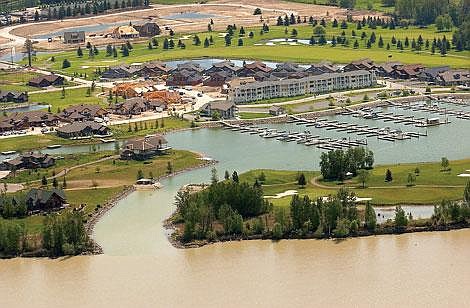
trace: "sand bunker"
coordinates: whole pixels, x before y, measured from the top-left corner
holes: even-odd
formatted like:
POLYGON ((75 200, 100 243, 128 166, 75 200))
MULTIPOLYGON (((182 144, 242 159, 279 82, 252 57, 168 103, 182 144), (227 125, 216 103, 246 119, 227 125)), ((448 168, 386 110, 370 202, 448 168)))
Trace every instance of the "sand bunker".
POLYGON ((299 193, 295 190, 287 190, 287 191, 280 193, 279 193, 274 196, 266 196, 263 198, 270 199, 279 199, 288 196, 290 196, 298 194, 299 193))

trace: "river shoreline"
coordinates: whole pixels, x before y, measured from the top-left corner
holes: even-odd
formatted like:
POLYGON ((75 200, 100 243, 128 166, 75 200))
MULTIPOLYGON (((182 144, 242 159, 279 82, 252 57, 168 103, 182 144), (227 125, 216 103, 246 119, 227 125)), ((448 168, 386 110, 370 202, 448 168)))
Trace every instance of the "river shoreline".
POLYGON ((411 233, 432 232, 444 232, 465 229, 470 229, 470 222, 460 223, 455 223, 446 225, 430 226, 417 226, 407 227, 403 229, 398 229, 394 227, 386 227, 375 232, 370 232, 366 230, 359 230, 356 234, 352 234, 345 237, 323 236, 318 236, 313 233, 309 233, 304 235, 291 234, 285 235, 279 239, 272 238, 272 232, 264 234, 248 235, 230 235, 218 237, 216 240, 198 240, 185 243, 178 239, 175 235, 176 226, 171 221, 171 217, 165 221, 164 227, 172 232, 168 239, 174 248, 181 249, 188 249, 199 248, 218 243, 240 241, 265 240, 269 240, 277 242, 283 240, 331 240, 340 241, 350 239, 386 235, 398 235, 411 233))
MULTIPOLYGON (((92 249, 83 254, 95 255, 102 254, 103 250, 101 246, 93 239, 93 232, 95 226, 104 215, 121 201, 132 193, 136 191, 135 186, 129 186, 115 196, 103 206, 97 212, 93 213, 91 218, 87 220, 85 227, 87 235, 91 243, 92 249)), ((155 180, 159 182, 165 179, 187 172, 198 169, 202 169, 215 164, 219 162, 215 160, 211 160, 209 161, 204 161, 203 163, 193 167, 185 168, 169 174, 163 175, 155 179, 155 180)), ((202 153, 192 152, 198 155, 201 160, 203 157, 202 153)))

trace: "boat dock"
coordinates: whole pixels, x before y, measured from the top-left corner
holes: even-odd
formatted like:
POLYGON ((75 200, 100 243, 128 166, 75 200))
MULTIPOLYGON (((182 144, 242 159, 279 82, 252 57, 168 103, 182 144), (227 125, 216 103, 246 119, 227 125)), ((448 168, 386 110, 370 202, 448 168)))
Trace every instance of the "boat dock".
POLYGON ((432 118, 417 118, 414 116, 408 116, 401 114, 395 114, 391 112, 387 112, 373 111, 372 109, 366 108, 358 110, 354 110, 349 108, 344 108, 344 111, 340 114, 345 115, 351 115, 355 117, 373 120, 381 120, 384 122, 391 122, 399 124, 408 125, 412 125, 416 127, 424 127, 441 125, 450 123, 447 119, 444 121, 440 121, 440 119, 432 118))
POLYGON ((353 124, 334 120, 319 119, 311 120, 301 118, 291 115, 292 120, 289 122, 299 124, 303 124, 308 127, 313 127, 328 130, 335 130, 339 132, 345 132, 349 134, 353 133, 360 136, 371 137, 377 137, 377 139, 392 142, 400 140, 405 140, 414 138, 418 138, 422 136, 427 136, 427 132, 425 133, 410 131, 404 132, 398 129, 392 129, 388 127, 383 128, 373 127, 366 125, 353 124))
MULTIPOLYGON (((396 108, 418 112, 427 112, 440 115, 447 117, 448 116, 453 116, 459 119, 470 120, 470 111, 455 109, 443 108, 438 106, 434 104, 421 103, 413 104, 399 104, 389 101, 388 101, 390 105, 394 106, 396 108)), ((447 101, 440 101, 447 103, 447 101)))
POLYGON ((284 142, 295 142, 298 144, 302 144, 309 147, 313 146, 319 149, 331 151, 331 150, 342 149, 347 149, 352 147, 356 147, 364 145, 367 145, 367 139, 358 139, 344 138, 338 139, 321 137, 318 135, 313 135, 310 131, 298 132, 283 131, 275 129, 270 129, 265 127, 249 126, 244 126, 233 124, 226 122, 222 122, 225 129, 253 135, 258 135, 263 138, 268 139, 273 139, 284 142))

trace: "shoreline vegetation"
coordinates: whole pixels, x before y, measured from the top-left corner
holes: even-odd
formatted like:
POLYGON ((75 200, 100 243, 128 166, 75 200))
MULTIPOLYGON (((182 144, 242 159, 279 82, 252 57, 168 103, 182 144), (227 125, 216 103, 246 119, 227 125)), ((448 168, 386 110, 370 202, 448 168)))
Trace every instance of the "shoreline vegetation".
MULTIPOLYGON (((213 168, 212 175, 212 184, 200 187, 196 190, 183 187, 176 196, 177 209, 164 223, 164 227, 171 230, 170 241, 176 248, 194 248, 213 243, 238 240, 325 239, 340 239, 388 234, 399 234, 417 232, 443 231, 470 228, 470 180, 459 189, 462 197, 457 201, 436 198, 432 218, 414 219, 411 213, 406 213, 399 204, 395 209, 395 218, 378 224, 374 208, 368 200, 360 201, 350 186, 343 186, 326 194, 314 196, 303 193, 309 177, 315 176, 316 172, 304 172, 265 170, 250 171, 239 176, 234 172, 231 178, 226 170, 224 181, 218 182, 217 173, 213 168), (289 189, 296 185, 300 194, 293 194, 287 204, 272 203, 273 199, 266 199, 266 195, 274 193, 272 187, 278 185, 285 188, 286 182, 289 189), (247 202, 259 206, 243 208, 247 202)), ((433 164, 427 163, 423 168, 425 174, 432 168, 433 164)), ((359 169, 355 180, 360 181, 364 169, 359 169)), ((435 174, 424 175, 427 179, 435 177, 435 174)), ((440 172, 451 172, 447 164, 448 169, 440 172)), ((381 171, 384 166, 378 167, 381 171)))
POLYGON ((119 173, 111 172, 112 177, 124 177, 127 182, 122 186, 111 188, 90 187, 86 189, 70 190, 65 190, 68 201, 71 205, 64 210, 60 211, 60 215, 56 213, 34 215, 21 218, 8 219, 0 218, 0 258, 27 257, 58 257, 68 255, 77 255, 98 254, 102 252, 101 248, 92 238, 93 229, 96 223, 117 203, 135 190, 132 179, 136 174, 154 174, 153 178, 157 181, 185 172, 217 163, 215 160, 202 160, 202 154, 190 151, 181 151, 173 150, 171 154, 157 157, 146 163, 136 162, 114 162, 107 161, 97 164, 80 168, 75 172, 70 172, 67 176, 71 178, 68 185, 75 181, 81 181, 91 175, 99 180, 106 180, 108 165, 118 169, 119 173), (64 222, 70 215, 74 228, 66 228, 70 221, 64 222), (75 241, 69 244, 69 239, 78 239, 75 241))

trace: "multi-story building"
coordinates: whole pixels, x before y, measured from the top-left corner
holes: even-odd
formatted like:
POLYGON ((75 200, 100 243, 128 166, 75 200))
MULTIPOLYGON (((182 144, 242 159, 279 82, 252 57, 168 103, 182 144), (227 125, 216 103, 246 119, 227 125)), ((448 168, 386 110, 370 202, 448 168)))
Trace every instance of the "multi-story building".
POLYGON ((287 97, 311 94, 318 94, 341 90, 363 88, 372 86, 376 84, 376 77, 374 71, 359 70, 346 72, 336 73, 329 73, 299 78, 290 78, 268 81, 257 81, 253 78, 237 78, 232 80, 227 83, 228 96, 230 101, 237 104, 280 97, 287 97))

